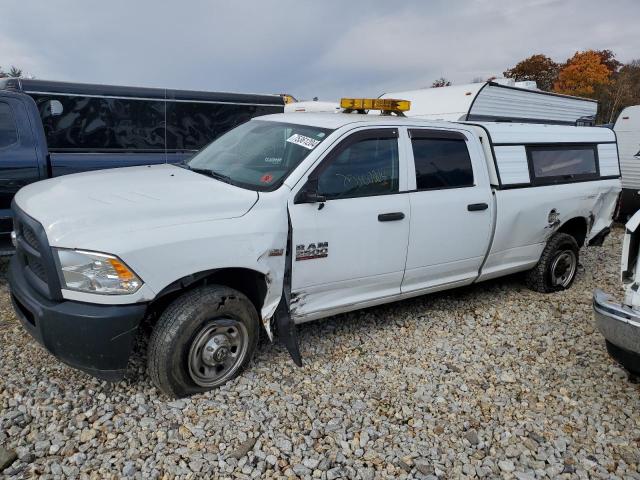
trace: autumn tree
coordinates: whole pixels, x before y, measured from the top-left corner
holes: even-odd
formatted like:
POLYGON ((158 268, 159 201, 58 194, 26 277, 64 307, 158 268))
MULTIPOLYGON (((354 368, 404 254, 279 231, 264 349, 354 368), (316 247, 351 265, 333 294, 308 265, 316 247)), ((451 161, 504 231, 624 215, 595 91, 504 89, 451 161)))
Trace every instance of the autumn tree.
POLYGON ((605 65, 609 70, 612 74, 618 71, 618 70, 623 64, 617 60, 613 51, 606 49, 604 50, 596 50, 594 51, 600 58, 601 63, 605 65))
POLYGON ((441 77, 432 82, 431 88, 436 88, 450 86, 452 85, 452 82, 443 77, 441 77))
POLYGON ((521 61, 513 67, 503 72, 503 75, 508 78, 512 78, 516 81, 535 81, 539 89, 546 91, 550 91, 553 87, 555 81, 557 77, 559 69, 559 65, 550 58, 542 54, 535 54, 521 61))
POLYGON ((590 50, 582 52, 576 52, 572 58, 567 62, 559 72, 557 81, 554 84, 553 92, 577 96, 593 97, 595 93, 596 88, 604 86, 608 84, 610 80, 611 72, 607 66, 603 63, 600 55, 596 51, 590 50))
POLYGON ((613 74, 611 82, 599 90, 597 97, 599 101, 599 120, 604 123, 610 123, 614 122, 622 109, 626 106, 640 104, 640 58, 622 66, 618 71, 613 74))

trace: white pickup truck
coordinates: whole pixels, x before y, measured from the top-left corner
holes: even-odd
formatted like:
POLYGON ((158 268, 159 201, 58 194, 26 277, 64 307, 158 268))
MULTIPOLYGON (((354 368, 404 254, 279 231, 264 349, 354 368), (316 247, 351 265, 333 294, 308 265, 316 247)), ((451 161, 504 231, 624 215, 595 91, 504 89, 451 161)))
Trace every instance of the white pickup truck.
POLYGON ((608 231, 621 187, 615 136, 610 129, 553 125, 428 121, 403 117, 409 102, 345 100, 345 113, 297 113, 269 115, 249 121, 220 137, 182 166, 168 165, 135 167, 66 176, 30 185, 19 191, 14 201, 16 254, 10 263, 9 278, 15 309, 25 328, 60 360, 101 378, 115 380, 124 375, 140 321, 147 318, 154 324, 148 350, 148 372, 155 384, 170 396, 183 396, 217 387, 237 375, 251 359, 262 327, 272 339, 272 328, 300 365, 295 324, 344 312, 526 271, 526 281, 538 292, 552 292, 570 287, 575 277, 580 247, 601 243, 608 231), (364 115, 364 107, 383 110, 383 115, 364 115))

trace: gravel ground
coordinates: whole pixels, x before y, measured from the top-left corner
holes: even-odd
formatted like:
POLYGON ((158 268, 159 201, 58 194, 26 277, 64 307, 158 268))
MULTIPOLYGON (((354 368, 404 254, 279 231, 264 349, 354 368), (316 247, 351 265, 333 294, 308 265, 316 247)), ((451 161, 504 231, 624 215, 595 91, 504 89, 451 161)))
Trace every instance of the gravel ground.
POLYGON ((281 346, 262 343, 254 362, 241 377, 216 391, 177 401, 161 396, 144 375, 144 352, 135 355, 130 377, 111 386, 59 364, 22 331, 10 308, 6 285, 0 287, 0 444, 16 451, 19 458, 2 473, 9 478, 174 478, 224 477, 229 478, 464 478, 640 478, 640 401, 638 384, 608 357, 602 336, 593 328, 590 294, 595 286, 620 296, 618 273, 622 231, 618 228, 602 247, 584 250, 578 279, 569 291, 548 295, 533 293, 514 277, 331 318, 303 326, 299 331, 305 367, 297 369, 281 346))

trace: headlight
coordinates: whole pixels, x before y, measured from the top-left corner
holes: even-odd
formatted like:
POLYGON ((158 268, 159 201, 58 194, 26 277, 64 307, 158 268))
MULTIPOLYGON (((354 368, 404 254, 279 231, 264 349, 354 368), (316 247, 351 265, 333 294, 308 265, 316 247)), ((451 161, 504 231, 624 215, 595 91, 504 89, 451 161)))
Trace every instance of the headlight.
POLYGON ((76 250, 60 249, 55 249, 59 260, 60 278, 63 288, 91 293, 116 295, 121 294, 130 294, 135 292, 142 286, 142 281, 127 265, 115 256, 101 253, 76 250))

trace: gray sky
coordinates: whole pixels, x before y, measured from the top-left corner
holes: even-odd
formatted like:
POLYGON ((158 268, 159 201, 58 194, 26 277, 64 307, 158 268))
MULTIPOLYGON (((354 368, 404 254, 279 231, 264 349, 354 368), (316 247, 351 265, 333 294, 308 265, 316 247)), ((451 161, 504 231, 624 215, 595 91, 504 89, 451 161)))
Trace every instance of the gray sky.
POLYGON ((100 83, 225 91, 273 93, 287 92, 302 98, 334 99, 346 95, 378 95, 386 91, 424 87, 442 75, 456 83, 468 83, 475 77, 487 77, 498 74, 533 53, 545 53, 560 62, 583 48, 612 49, 622 62, 640 57, 640 1, 636 0, 327 0, 245 0, 164 2, 160 0, 99 0, 55 1, 3 0, 0 18, 0 67, 18 66, 39 78, 100 83))

